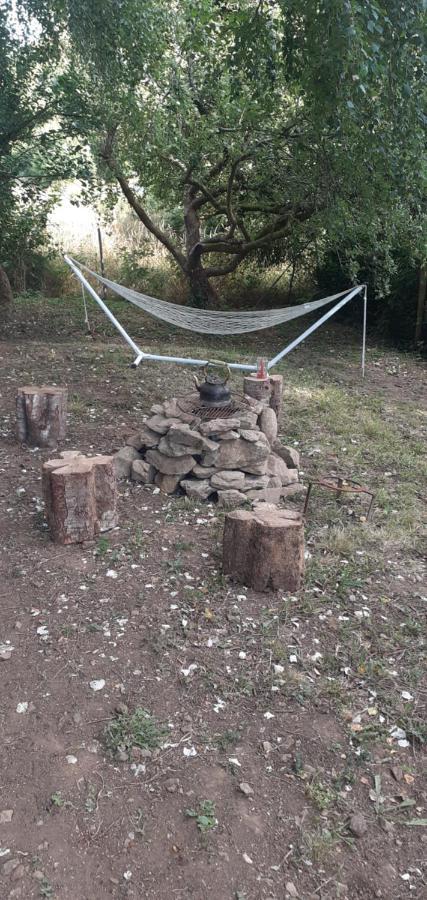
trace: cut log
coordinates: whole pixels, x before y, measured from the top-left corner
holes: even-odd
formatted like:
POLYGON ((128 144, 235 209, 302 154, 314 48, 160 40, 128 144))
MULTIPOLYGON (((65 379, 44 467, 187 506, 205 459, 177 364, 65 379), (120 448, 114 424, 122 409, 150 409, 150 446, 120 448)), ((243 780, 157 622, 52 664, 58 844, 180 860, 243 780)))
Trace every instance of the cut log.
POLYGON ((275 375, 269 377, 271 391, 270 400, 270 406, 275 412, 278 423, 280 424, 280 419, 282 411, 283 397, 283 375, 275 375))
POLYGON ((46 509, 46 515, 52 540, 57 543, 66 544, 77 543, 92 539, 98 534, 114 527, 117 523, 117 491, 113 457, 99 456, 89 458, 82 455, 67 458, 50 460, 43 465, 42 474, 42 486, 46 509))
POLYGON ((251 375, 249 376, 244 376, 243 381, 243 390, 244 394, 256 400, 265 400, 269 401, 271 390, 270 380, 268 377, 265 379, 259 379, 256 377, 251 375))
POLYGON ((252 512, 244 510, 236 510, 226 515, 223 540, 223 571, 237 581, 256 590, 264 591, 269 589, 291 591, 296 591, 301 587, 304 571, 304 528, 301 514, 292 510, 267 509, 257 509, 252 512))
POLYGON ((19 440, 32 446, 45 447, 54 447, 65 438, 66 430, 67 402, 67 389, 59 387, 44 386, 24 386, 19 388, 16 400, 17 422, 17 434, 19 440))

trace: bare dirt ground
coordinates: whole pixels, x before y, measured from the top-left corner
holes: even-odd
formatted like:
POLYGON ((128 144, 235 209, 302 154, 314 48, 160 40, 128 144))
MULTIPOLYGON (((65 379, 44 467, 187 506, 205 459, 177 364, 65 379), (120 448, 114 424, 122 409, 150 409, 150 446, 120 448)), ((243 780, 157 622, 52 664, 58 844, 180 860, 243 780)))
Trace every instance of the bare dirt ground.
MULTIPOLYGON (((301 449, 303 480, 337 469, 368 484, 377 493, 372 521, 366 524, 360 501, 339 503, 317 492, 307 522, 307 568, 305 589, 298 595, 259 594, 225 581, 220 570, 222 518, 213 504, 194 505, 139 485, 120 484, 120 527, 89 548, 53 546, 45 526, 41 501, 40 464, 53 453, 18 445, 13 431, 16 387, 26 383, 61 383, 69 386, 70 412, 66 448, 106 454, 119 448, 153 403, 191 388, 191 371, 150 364, 134 373, 125 366, 132 359, 97 317, 95 341, 81 335, 76 304, 28 298, 18 303, 1 345, 0 546, 1 797, 0 806, 0 898, 96 900, 107 898, 185 898, 221 900, 315 900, 426 897, 427 795, 425 775, 426 697, 424 638, 427 588, 423 566, 422 519, 425 502, 425 373, 419 360, 370 343, 366 381, 358 376, 357 333, 337 324, 293 354, 282 369, 287 384, 281 437, 301 449)), ((162 352, 200 350, 198 338, 177 336, 144 320, 143 341, 162 352)), ((268 332, 240 349, 248 357, 279 349, 281 337, 268 332)), ((230 341, 224 352, 230 359, 237 350, 230 341)), ((133 334, 142 320, 132 313, 133 334)))

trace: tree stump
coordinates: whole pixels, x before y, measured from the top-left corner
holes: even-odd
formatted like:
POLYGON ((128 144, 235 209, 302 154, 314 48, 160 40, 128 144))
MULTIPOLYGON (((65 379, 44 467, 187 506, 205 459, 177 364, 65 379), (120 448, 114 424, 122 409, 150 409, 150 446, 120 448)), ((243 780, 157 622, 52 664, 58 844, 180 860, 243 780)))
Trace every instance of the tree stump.
POLYGON ((67 402, 67 389, 59 387, 44 386, 26 386, 19 388, 16 400, 17 420, 17 432, 19 440, 32 446, 45 447, 53 447, 65 438, 66 430, 67 402))
POLYGON ((243 390, 244 394, 256 400, 269 400, 271 391, 270 381, 269 377, 263 379, 259 379, 253 375, 244 376, 243 381, 243 390))
POLYGON ((296 591, 301 587, 304 571, 304 528, 301 514, 293 511, 270 508, 251 511, 243 510, 235 510, 226 515, 223 540, 223 571, 240 583, 259 591, 274 590, 296 591))
POLYGON ((89 458, 80 454, 65 452, 63 458, 51 460, 43 464, 42 473, 42 486, 46 509, 46 515, 52 540, 57 543, 64 544, 77 543, 92 539, 101 532, 111 529, 117 524, 117 491, 113 457, 99 456, 89 458))

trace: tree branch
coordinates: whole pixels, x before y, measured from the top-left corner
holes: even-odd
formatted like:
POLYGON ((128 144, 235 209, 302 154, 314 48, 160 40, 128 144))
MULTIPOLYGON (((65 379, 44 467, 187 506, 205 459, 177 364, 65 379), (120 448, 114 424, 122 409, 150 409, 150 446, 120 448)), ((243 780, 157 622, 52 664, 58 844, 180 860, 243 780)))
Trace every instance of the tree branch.
POLYGON ((112 129, 107 134, 104 144, 100 150, 100 155, 116 178, 121 188, 124 195, 135 212, 144 225, 171 254, 184 272, 187 270, 187 261, 184 255, 174 244, 167 234, 155 224, 139 201, 124 175, 118 170, 112 154, 112 148, 116 131, 118 129, 112 129))

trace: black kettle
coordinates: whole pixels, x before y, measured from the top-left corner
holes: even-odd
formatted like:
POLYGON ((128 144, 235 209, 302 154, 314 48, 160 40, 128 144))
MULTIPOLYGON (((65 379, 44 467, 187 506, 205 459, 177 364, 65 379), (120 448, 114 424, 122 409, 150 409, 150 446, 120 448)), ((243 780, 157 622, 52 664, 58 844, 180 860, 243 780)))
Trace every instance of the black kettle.
POLYGON ((215 361, 209 361, 204 368, 205 379, 201 384, 195 375, 194 378, 195 384, 200 395, 200 400, 203 406, 218 407, 227 406, 231 400, 231 395, 227 383, 231 375, 230 370, 226 363, 215 361), (219 373, 211 372, 212 369, 220 369, 219 373))

